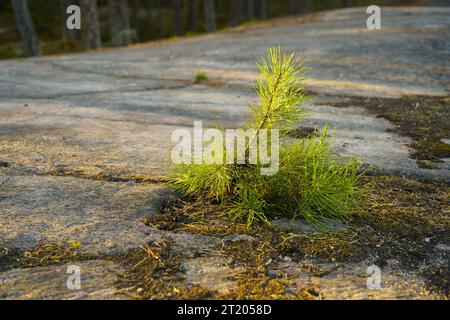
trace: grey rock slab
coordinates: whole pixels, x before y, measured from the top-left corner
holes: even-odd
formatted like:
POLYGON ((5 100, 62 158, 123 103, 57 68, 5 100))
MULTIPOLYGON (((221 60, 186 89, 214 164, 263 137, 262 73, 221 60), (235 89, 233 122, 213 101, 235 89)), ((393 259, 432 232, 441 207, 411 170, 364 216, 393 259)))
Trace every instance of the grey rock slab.
MULTIPOLYGON (((180 128, 187 128, 191 130, 195 120, 203 120, 206 127, 217 123, 233 128, 240 125, 248 113, 248 104, 252 101, 253 95, 245 92, 233 103, 233 107, 227 107, 228 96, 233 97, 232 91, 225 94, 215 92, 210 88, 202 88, 203 92, 198 90, 167 94, 168 100, 162 96, 159 103, 164 103, 169 109, 165 111, 164 107, 147 112, 143 111, 130 111, 127 105, 133 104, 135 109, 141 101, 134 96, 120 97, 122 102, 118 110, 85 107, 74 107, 72 103, 34 102, 25 107, 24 100, 7 103, 0 103, 0 141, 1 161, 49 172, 57 170, 76 172, 88 175, 139 176, 149 178, 160 178, 167 175, 170 164, 170 152, 175 143, 171 142, 171 135, 174 130, 180 128), (202 95, 206 99, 195 106, 193 98, 201 99, 202 95), (224 104, 212 103, 214 96, 224 104)), ((336 153, 345 156, 356 156, 364 163, 372 165, 374 170, 409 177, 450 181, 450 162, 447 158, 433 170, 420 168, 410 156, 411 139, 386 131, 393 127, 389 121, 376 117, 360 107, 337 108, 321 104, 320 99, 305 106, 311 115, 301 125, 322 127, 328 123, 330 130, 330 141, 336 153)), ((151 99, 141 105, 145 109, 151 99)))
POLYGON ((236 32, 224 32, 156 45, 152 44, 121 49, 78 54, 66 56, 31 59, 25 62, 7 61, 0 62, 1 97, 19 97, 24 94, 31 96, 44 96, 45 90, 55 94, 109 90, 138 87, 142 88, 159 87, 162 83, 174 81, 191 81, 198 70, 222 73, 226 82, 249 85, 249 78, 241 75, 254 75, 257 70, 254 63, 256 57, 263 55, 267 46, 280 45, 288 51, 294 50, 307 61, 309 85, 321 90, 330 90, 368 95, 396 96, 404 94, 444 95, 448 93, 449 63, 449 8, 407 8, 383 7, 383 22, 381 30, 373 31, 366 28, 366 7, 361 7, 316 14, 310 23, 300 19, 295 23, 270 23, 263 28, 256 26, 236 32))
POLYGON ((210 235, 195 234, 186 232, 172 232, 164 231, 159 233, 161 234, 161 238, 165 241, 169 241, 172 245, 171 248, 176 252, 187 258, 193 258, 200 255, 208 254, 217 250, 217 249, 221 244, 221 240, 219 237, 210 235))
POLYGON ((82 261, 71 264, 57 265, 38 267, 31 269, 16 269, 0 273, 0 299, 15 300, 26 300, 30 299, 37 300, 109 300, 128 299, 123 290, 119 290, 115 288, 116 282, 119 280, 118 275, 123 271, 121 266, 111 261, 95 260, 90 261, 82 261), (80 289, 69 289, 66 283, 69 277, 73 273, 68 273, 68 266, 75 266, 79 267, 80 273, 80 289))
MULTIPOLYGON (((267 47, 280 44, 287 51, 295 50, 305 61, 307 76, 306 87, 318 93, 397 97, 404 94, 447 95, 449 90, 450 66, 447 58, 450 54, 449 8, 417 7, 383 7, 382 30, 367 30, 365 7, 323 12, 306 17, 280 20, 229 31, 156 44, 147 44, 119 49, 23 60, 0 61, 0 128, 2 160, 52 171, 59 166, 69 170, 115 174, 166 175, 171 147, 170 134, 175 128, 193 125, 193 120, 202 120, 208 125, 215 123, 229 127, 239 126, 248 114, 248 104, 257 100, 251 89, 257 75, 255 59, 264 54, 267 47), (197 71, 205 71, 211 80, 223 85, 194 85, 192 80, 197 71), (29 105, 29 110, 23 111, 21 105, 29 105)), ((385 132, 391 124, 366 113, 358 106, 341 111, 318 102, 309 105, 314 113, 309 122, 328 123, 334 128, 334 145, 337 152, 344 155, 357 156, 380 171, 419 178, 449 180, 449 159, 432 170, 419 168, 409 156, 409 139, 385 132)))
MULTIPOLYGON (((164 124, 164 120, 159 116, 160 124, 155 124, 156 117, 150 114, 144 117, 134 114, 129 117, 125 114, 112 111, 108 112, 100 109, 69 108, 60 104, 32 105, 25 107, 21 104, 16 103, 0 104, 0 156, 2 160, 22 166, 38 169, 44 172, 59 170, 71 171, 91 176, 102 173, 117 175, 141 174, 150 177, 162 176, 168 167, 170 159, 171 132, 180 126, 164 124)), ((177 118, 171 120, 177 123, 177 118)))
POLYGON ((232 291, 237 288, 237 283, 229 278, 231 278, 239 273, 245 271, 241 268, 236 268, 230 267, 230 261, 221 257, 199 257, 201 258, 189 259, 183 262, 182 266, 185 271, 185 276, 184 283, 188 285, 200 285, 210 290, 220 293, 227 293, 232 291))
POLYGON ((144 225, 142 221, 144 217, 155 213, 151 195, 159 186, 152 184, 139 184, 131 185, 127 183, 109 182, 72 177, 59 177, 24 174, 9 168, 0 168, 0 246, 16 248, 29 248, 48 243, 66 243, 70 241, 81 241, 80 251, 90 253, 121 253, 146 243, 148 239, 149 228, 144 225))
POLYGON ((110 76, 114 79, 133 81, 175 80, 190 81, 198 70, 206 71, 211 76, 229 83, 249 85, 257 70, 253 60, 265 53, 266 48, 275 45, 280 45, 287 50, 294 50, 305 59, 308 70, 309 86, 321 90, 353 94, 391 96, 406 94, 444 95, 448 93, 449 66, 447 60, 449 53, 448 16, 450 8, 403 8, 383 7, 383 22, 381 30, 375 31, 366 29, 366 7, 318 13, 312 22, 282 24, 269 24, 264 29, 257 26, 235 32, 223 32, 160 45, 139 46, 90 54, 81 54, 64 57, 33 60, 75 73, 110 76))

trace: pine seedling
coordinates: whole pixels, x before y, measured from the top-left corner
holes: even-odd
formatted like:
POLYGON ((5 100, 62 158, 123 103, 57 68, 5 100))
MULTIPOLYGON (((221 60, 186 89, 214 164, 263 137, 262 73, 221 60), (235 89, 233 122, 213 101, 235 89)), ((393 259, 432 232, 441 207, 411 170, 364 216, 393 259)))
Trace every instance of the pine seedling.
MULTIPOLYGON (((199 164, 195 163, 176 165, 172 173, 170 184, 183 195, 200 197, 221 203, 234 219, 246 222, 249 227, 257 221, 270 226, 270 216, 286 216, 292 218, 302 218, 318 226, 323 226, 323 218, 337 219, 347 221, 359 203, 362 193, 359 181, 362 174, 361 167, 355 159, 343 159, 333 155, 326 139, 327 127, 321 133, 283 145, 280 152, 280 167, 278 173, 273 176, 265 176, 261 174, 261 164, 199 164)), ((243 129, 253 129, 255 133, 246 143, 245 157, 247 161, 249 147, 261 129, 279 129, 280 141, 289 134, 293 125, 305 117, 305 111, 299 107, 308 99, 304 94, 301 75, 304 70, 301 63, 293 54, 288 55, 281 53, 281 48, 271 48, 257 65, 260 73, 255 89, 260 101, 251 106, 251 114, 243 129)))

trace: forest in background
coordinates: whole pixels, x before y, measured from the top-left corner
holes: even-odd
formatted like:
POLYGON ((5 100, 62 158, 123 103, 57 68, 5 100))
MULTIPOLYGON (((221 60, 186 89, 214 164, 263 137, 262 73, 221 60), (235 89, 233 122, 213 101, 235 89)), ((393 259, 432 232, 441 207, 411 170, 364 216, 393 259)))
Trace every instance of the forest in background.
MULTIPOLYGON (((215 31, 249 22, 277 17, 302 14, 322 10, 356 6, 366 6, 374 3, 370 0, 323 0, 319 1, 309 0, 45 0, 0 0, 0 59, 16 58, 43 54, 46 55, 79 51, 104 47, 120 46, 179 36, 191 35, 215 31), (66 27, 67 14, 65 9, 72 4, 80 5, 82 12, 82 30, 70 31, 66 27)), ((386 0, 377 2, 378 5, 392 5, 413 4, 421 1, 386 0)))

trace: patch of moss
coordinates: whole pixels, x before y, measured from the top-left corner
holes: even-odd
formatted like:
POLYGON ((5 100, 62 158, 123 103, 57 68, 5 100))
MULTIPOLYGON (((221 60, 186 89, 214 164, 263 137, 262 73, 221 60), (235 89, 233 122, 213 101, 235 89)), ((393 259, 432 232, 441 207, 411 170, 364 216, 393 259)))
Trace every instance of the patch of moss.
POLYGON ((0 272, 16 268, 29 268, 66 263, 85 260, 91 260, 100 258, 99 255, 85 253, 78 249, 71 246, 67 246, 62 244, 52 243, 53 244, 39 245, 29 250, 26 250, 14 248, 0 248, 0 272))
POLYGON ((438 162, 436 161, 433 162, 429 160, 418 160, 416 161, 417 165, 421 168, 428 169, 437 169, 438 167, 435 162, 438 162))
POLYGON ((333 262, 338 261, 355 262, 363 260, 366 256, 367 253, 364 248, 358 240, 359 233, 353 231, 344 231, 336 233, 328 233, 321 235, 309 236, 296 234, 285 237, 280 247, 284 254, 296 254, 306 258, 311 257, 315 258, 323 262, 333 262))
POLYGON ((162 214, 143 219, 145 224, 162 230, 173 231, 184 231, 193 233, 221 235, 238 234, 254 234, 263 229, 259 225, 249 230, 246 224, 236 222, 230 219, 228 215, 223 214, 221 206, 215 203, 208 203, 200 199, 190 200, 180 200, 169 207, 163 208, 162 214))
POLYGON ((268 274, 266 265, 268 261, 274 260, 279 254, 279 249, 277 245, 280 241, 278 235, 271 232, 261 234, 256 244, 254 241, 241 241, 226 243, 222 249, 222 254, 232 257, 235 264, 243 267, 245 271, 231 279, 237 281, 237 288, 234 290, 225 294, 215 294, 213 297, 217 299, 259 300, 294 299, 308 300, 315 299, 318 295, 313 288, 303 288, 297 289, 293 279, 273 276, 268 274))
POLYGON ((252 274, 245 274, 238 280, 238 289, 230 293, 224 294, 214 295, 214 299, 239 300, 315 300, 319 295, 315 288, 310 288, 293 291, 289 291, 289 288, 294 286, 293 281, 285 279, 273 278, 257 275, 252 277, 252 274))
POLYGON ((194 77, 193 80, 194 83, 204 85, 210 87, 223 87, 227 84, 226 83, 222 81, 215 79, 217 80, 210 79, 208 75, 206 73, 202 72, 197 72, 194 77))
MULTIPOLYGON (((310 299, 316 298, 314 290, 309 288, 293 291, 288 289, 294 286, 291 280, 278 278, 268 275, 266 271, 266 262, 271 259, 276 259, 279 253, 278 245, 281 241, 280 234, 261 226, 256 225, 249 229, 246 224, 239 223, 230 219, 228 215, 222 214, 220 205, 212 203, 207 203, 197 200, 193 202, 187 201, 181 201, 175 206, 165 209, 162 214, 144 219, 147 225, 174 232, 185 232, 215 235, 223 237, 223 246, 214 254, 231 257, 234 265, 241 267, 246 271, 229 278, 237 283, 237 289, 226 293, 208 292, 203 291, 202 297, 213 299, 310 299), (254 238, 256 242, 250 241, 229 241, 225 236, 245 234, 254 238)), ((181 289, 177 287, 182 295, 192 299, 198 296, 189 296, 188 288, 181 289)))
POLYGON ((448 265, 444 265, 436 267, 433 266, 425 269, 422 274, 427 280, 427 284, 430 289, 437 292, 442 292, 445 296, 450 297, 450 269, 448 265))
POLYGON ((125 182, 148 183, 158 183, 167 181, 167 178, 157 176, 142 174, 115 174, 107 172, 91 172, 85 168, 74 168, 59 167, 45 172, 45 174, 55 176, 70 176, 83 178, 97 180, 113 182, 125 182))
POLYGON ((295 129, 293 129, 290 133, 289 131, 289 136, 299 139, 308 138, 315 136, 319 134, 319 130, 318 132, 317 128, 309 127, 300 127, 295 129))
POLYGON ((447 234, 450 227, 450 221, 448 217, 449 204, 448 200, 449 190, 447 186, 437 183, 422 183, 404 178, 385 176, 373 177, 377 185, 373 190, 373 194, 370 200, 371 204, 368 210, 354 221, 355 228, 360 228, 360 237, 378 258, 381 266, 388 259, 395 259, 401 262, 406 267, 413 267, 425 262, 436 243, 448 243, 449 239, 447 234), (434 240, 426 243, 427 238, 434 240))
POLYGON ((194 82, 197 83, 201 83, 206 82, 210 79, 209 78, 206 73, 202 72, 197 72, 194 77, 194 82))
POLYGON ((159 243, 150 243, 144 248, 131 250, 124 255, 115 259, 129 270, 124 274, 120 276, 117 286, 132 298, 141 300, 156 299, 172 299, 176 300, 185 299, 205 299, 212 296, 212 292, 199 285, 187 287, 181 284, 184 277, 181 265, 181 256, 172 251, 170 244, 163 242, 159 243))
POLYGON ((439 140, 431 138, 427 138, 413 142, 411 146, 415 150, 412 154, 412 156, 419 160, 426 160, 442 162, 441 158, 450 158, 450 145, 446 144, 439 140))

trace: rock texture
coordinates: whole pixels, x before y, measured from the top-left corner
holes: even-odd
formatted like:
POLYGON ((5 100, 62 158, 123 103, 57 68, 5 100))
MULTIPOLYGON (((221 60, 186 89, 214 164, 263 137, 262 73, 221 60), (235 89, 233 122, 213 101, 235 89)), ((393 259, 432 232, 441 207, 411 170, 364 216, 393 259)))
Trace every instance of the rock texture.
POLYGON ((81 273, 81 289, 75 288, 69 289, 66 282, 71 273, 67 273, 69 265, 64 265, 40 267, 29 269, 17 269, 5 272, 0 275, 0 299, 11 299, 15 300, 32 299, 51 300, 55 299, 74 300, 105 300, 126 299, 127 297, 124 293, 114 288, 114 284, 118 279, 117 275, 122 271, 120 267, 112 262, 97 260, 92 261, 82 262, 77 263, 81 273))
MULTIPOLYGON (((257 99, 251 89, 257 74, 255 60, 265 53, 267 47, 279 45, 288 51, 295 51, 303 58, 308 69, 306 87, 317 97, 307 105, 313 114, 305 125, 322 125, 329 122, 335 151, 343 155, 356 155, 382 172, 449 181, 448 160, 436 170, 420 169, 409 156, 409 139, 386 131, 392 124, 372 115, 361 106, 350 105, 346 108, 334 108, 327 102, 342 95, 393 97, 404 95, 448 95, 450 72, 450 33, 449 8, 383 8, 382 30, 370 31, 365 28, 365 8, 330 11, 304 17, 281 20, 209 35, 113 50, 0 62, 0 247, 28 249, 41 244, 80 241, 82 250, 95 254, 113 255, 123 253, 156 238, 168 239, 191 260, 186 261, 187 282, 226 291, 234 284, 216 276, 229 272, 228 260, 195 258, 195 253, 221 242, 219 238, 198 235, 161 233, 145 226, 141 221, 147 216, 157 213, 161 205, 160 197, 151 196, 162 187, 160 183, 167 175, 171 147, 170 134, 175 128, 192 126, 194 120, 203 120, 207 126, 216 122, 231 127, 238 127, 248 113, 248 104, 257 99), (193 77, 197 71, 205 72, 210 80, 203 84, 194 84, 193 77)), ((112 286, 121 269, 112 262, 94 260, 81 263, 87 279, 80 292, 68 291, 64 286, 66 277, 64 265, 11 270, 0 273, 0 297, 10 299, 105 299, 125 297, 112 286)), ((392 291, 388 297, 404 298, 403 292, 392 291)))

